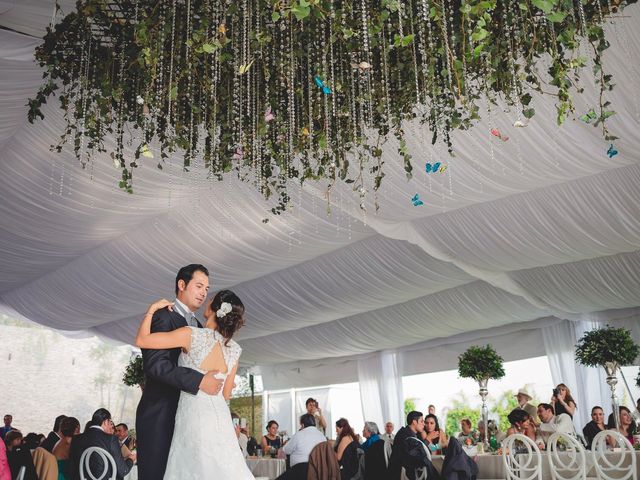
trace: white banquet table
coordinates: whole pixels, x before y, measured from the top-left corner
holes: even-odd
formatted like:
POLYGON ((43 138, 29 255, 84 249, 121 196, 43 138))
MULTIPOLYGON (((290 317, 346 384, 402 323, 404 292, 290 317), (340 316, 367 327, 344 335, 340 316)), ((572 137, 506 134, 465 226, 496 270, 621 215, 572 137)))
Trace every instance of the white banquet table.
POLYGON ((247 458, 246 461, 247 465, 255 477, 267 477, 272 480, 285 472, 286 468, 286 462, 284 459, 262 458, 247 458))

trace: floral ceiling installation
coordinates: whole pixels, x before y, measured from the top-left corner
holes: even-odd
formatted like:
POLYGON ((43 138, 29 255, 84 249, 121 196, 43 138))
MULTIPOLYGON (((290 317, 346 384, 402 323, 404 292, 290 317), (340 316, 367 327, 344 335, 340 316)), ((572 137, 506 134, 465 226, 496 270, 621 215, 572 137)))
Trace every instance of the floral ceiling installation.
POLYGON ((589 123, 601 128, 606 140, 613 140, 604 122, 613 112, 604 96, 612 88, 611 77, 601 70, 603 51, 608 47, 603 28, 630 0, 614 4, 609 0, 238 0, 85 0, 49 30, 35 56, 45 70, 45 83, 29 105, 29 121, 42 117, 41 106, 56 92, 68 123, 56 150, 69 141, 83 167, 91 164, 96 153, 106 151, 104 137, 115 136, 116 146, 110 157, 122 173, 120 187, 131 193, 135 168, 143 161, 155 161, 160 169, 174 151, 183 157, 184 168, 204 167, 214 179, 232 171, 245 181, 252 182, 266 198, 274 197, 273 213, 284 212, 290 200, 286 189, 291 180, 326 180, 328 196, 335 181, 349 182, 360 196, 377 191, 385 174, 381 146, 390 135, 397 137, 406 175, 412 175, 411 157, 403 138, 403 123, 416 118, 425 124, 434 143, 441 139, 452 152, 450 131, 470 128, 480 115, 480 101, 502 102, 516 110, 520 127, 535 114, 531 92, 555 95, 559 125, 573 112, 572 94, 581 93, 577 76, 584 66, 592 67, 601 91, 599 106, 594 104, 589 123), (135 149, 134 159, 124 155, 127 144, 135 149))

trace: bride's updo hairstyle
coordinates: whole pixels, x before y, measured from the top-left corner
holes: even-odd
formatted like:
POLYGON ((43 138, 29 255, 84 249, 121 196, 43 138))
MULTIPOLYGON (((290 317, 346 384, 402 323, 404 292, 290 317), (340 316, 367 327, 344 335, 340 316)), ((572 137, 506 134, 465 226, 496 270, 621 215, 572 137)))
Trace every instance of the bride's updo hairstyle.
POLYGON ((226 339, 225 346, 236 331, 240 329, 244 324, 244 306, 242 302, 236 294, 229 290, 221 290, 216 294, 211 302, 210 308, 216 315, 217 331, 226 339), (229 308, 223 308, 223 304, 231 304, 231 311, 225 311, 229 308))

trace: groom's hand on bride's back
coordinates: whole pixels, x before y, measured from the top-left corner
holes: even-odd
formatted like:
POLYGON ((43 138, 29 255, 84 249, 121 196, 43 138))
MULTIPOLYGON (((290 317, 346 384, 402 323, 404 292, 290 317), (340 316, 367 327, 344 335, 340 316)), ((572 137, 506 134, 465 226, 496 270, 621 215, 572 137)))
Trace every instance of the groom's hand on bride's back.
POLYGON ((214 370, 206 373, 203 377, 198 388, 209 395, 217 395, 220 391, 223 384, 222 380, 214 377, 220 371, 214 370))

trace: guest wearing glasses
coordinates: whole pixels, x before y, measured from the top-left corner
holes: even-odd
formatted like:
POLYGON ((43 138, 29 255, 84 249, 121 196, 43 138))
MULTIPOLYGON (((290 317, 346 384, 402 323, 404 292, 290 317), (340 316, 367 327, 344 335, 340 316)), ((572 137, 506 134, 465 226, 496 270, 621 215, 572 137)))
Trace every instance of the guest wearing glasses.
POLYGON ((583 431, 583 435, 587 444, 587 448, 590 449, 592 444, 593 440, 598 433, 606 429, 607 427, 604 420, 604 412, 601 406, 594 406, 591 411, 591 421, 584 426, 583 431))

